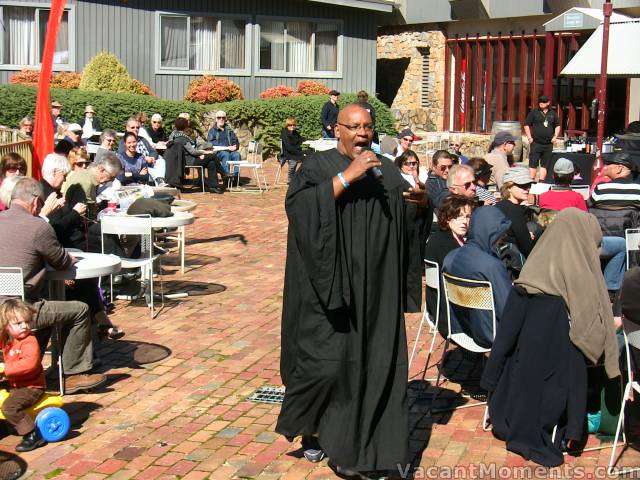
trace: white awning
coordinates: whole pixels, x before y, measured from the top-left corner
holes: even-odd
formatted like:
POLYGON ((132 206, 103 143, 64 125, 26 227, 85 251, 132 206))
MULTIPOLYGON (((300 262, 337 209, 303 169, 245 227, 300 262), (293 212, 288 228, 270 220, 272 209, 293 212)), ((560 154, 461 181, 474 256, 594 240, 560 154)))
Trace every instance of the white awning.
POLYGON ((335 6, 343 6, 377 11, 391 13, 395 4, 395 0, 309 0, 315 2, 331 4, 335 6))
MULTIPOLYGON (((640 77, 640 20, 629 21, 610 24, 607 69, 607 75, 613 77, 640 77)), ((564 68, 560 75, 575 77, 596 77, 600 75, 602 48, 602 35, 603 27, 601 24, 564 68)))

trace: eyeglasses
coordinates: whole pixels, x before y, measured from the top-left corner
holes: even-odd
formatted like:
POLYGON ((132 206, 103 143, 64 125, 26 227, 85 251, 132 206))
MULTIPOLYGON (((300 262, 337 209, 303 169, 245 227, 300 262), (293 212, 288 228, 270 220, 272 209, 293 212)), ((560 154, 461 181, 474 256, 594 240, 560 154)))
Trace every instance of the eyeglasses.
POLYGON ((140 128, 139 124, 138 126, 130 126, 129 128, 133 130, 139 130, 140 128))
POLYGON ((446 170, 450 170, 452 167, 452 165, 439 165, 438 167, 440 171, 444 172, 446 170))
POLYGON ((85 168, 88 164, 90 162, 83 161, 79 161, 74 164, 76 165, 85 168))
POLYGON ((355 125, 349 125, 338 122, 339 123, 337 124, 342 126, 351 132, 355 133, 359 130, 361 129, 365 131, 366 132, 372 132, 373 130, 373 125, 371 124, 355 125))
POLYGON ((402 137, 404 138, 400 139, 408 143, 413 143, 414 140, 411 138, 406 138, 402 137))
POLYGON ((412 161, 406 161, 408 162, 403 162, 403 165, 414 167, 417 166, 418 162, 416 161, 410 162, 412 161))
POLYGON ((23 171, 24 170, 18 167, 10 167, 6 169, 7 174, 8 173, 14 173, 18 172, 22 173, 23 171))
POLYGON ((226 117, 224 116, 216 116, 216 119, 226 119, 226 117))
POLYGON ((508 141, 506 142, 505 143, 505 144, 514 145, 515 145, 515 142, 513 141, 508 141))
POLYGON ((105 138, 105 140, 104 141, 108 143, 114 143, 115 141, 115 139, 113 138, 105 138))
POLYGON ((466 182, 463 184, 454 184, 453 186, 459 187, 463 187, 466 190, 470 189, 471 185, 475 185, 475 181, 469 181, 471 182, 466 182))
POLYGON ((150 123, 157 124, 161 124, 161 121, 153 121, 150 123))
POLYGON ((518 187, 524 190, 529 190, 531 188, 532 184, 530 183, 528 184, 521 185, 517 184, 515 185, 518 186, 518 187))
POLYGON ((456 147, 457 148, 461 147, 461 145, 462 144, 452 143, 448 146, 452 147, 456 147))

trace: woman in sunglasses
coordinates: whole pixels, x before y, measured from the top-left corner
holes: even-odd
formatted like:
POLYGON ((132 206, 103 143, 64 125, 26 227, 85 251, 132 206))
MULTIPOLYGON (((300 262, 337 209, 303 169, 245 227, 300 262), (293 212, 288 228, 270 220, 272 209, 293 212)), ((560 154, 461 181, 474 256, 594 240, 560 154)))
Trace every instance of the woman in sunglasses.
POLYGON ((69 152, 68 159, 70 166, 71 171, 86 169, 90 161, 88 153, 83 149, 78 148, 74 148, 69 152))
POLYGON ((395 164, 399 169, 402 177, 413 187, 421 183, 419 179, 419 173, 420 163, 417 154, 412 150, 407 150, 395 159, 395 164))
MULTIPOLYGON (((19 153, 11 152, 2 157, 0 160, 0 187, 6 177, 25 176, 27 173, 27 165, 25 159, 19 153)), ((0 211, 6 210, 6 205, 0 201, 0 211)))
POLYGON ((534 183, 529 174, 529 170, 524 167, 514 167, 506 171, 503 177, 503 183, 501 189, 502 200, 495 205, 511 222, 511 226, 507 232, 506 241, 515 245, 524 257, 528 256, 533 248, 535 239, 533 234, 529 230, 527 226, 528 218, 528 213, 526 205, 528 199, 530 187, 534 183))

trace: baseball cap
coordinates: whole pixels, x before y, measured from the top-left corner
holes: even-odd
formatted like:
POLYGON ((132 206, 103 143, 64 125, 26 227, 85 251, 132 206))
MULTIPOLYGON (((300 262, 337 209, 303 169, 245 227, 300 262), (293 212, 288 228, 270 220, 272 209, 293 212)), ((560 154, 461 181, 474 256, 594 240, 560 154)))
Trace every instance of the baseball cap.
POLYGON ((517 139, 507 131, 500 131, 495 135, 494 142, 497 145, 501 145, 508 142, 516 142, 517 139))
POLYGON ((631 155, 626 152, 618 152, 613 154, 607 155, 602 155, 604 164, 617 164, 625 166, 630 169, 634 168, 631 155))
POLYGON ((522 167, 513 167, 506 171, 502 178, 502 182, 505 183, 510 182, 519 185, 523 185, 535 183, 529 174, 528 168, 522 167))
POLYGON ((575 168, 573 162, 567 158, 561 157, 556 162, 553 168, 553 172, 560 175, 567 175, 575 173, 575 168))
POLYGON ((331 90, 329 93, 330 96, 339 96, 340 94, 341 93, 336 90, 331 90))
POLYGON ((546 95, 541 95, 538 99, 538 103, 546 103, 550 101, 550 98, 546 95))
POLYGON ((404 128, 397 136, 398 140, 399 139, 407 137, 411 137, 414 141, 416 140, 420 140, 422 137, 415 135, 413 131, 409 128, 404 128))
POLYGON ((80 125, 76 123, 72 123, 71 125, 70 123, 67 129, 68 130, 74 132, 80 132, 83 130, 81 126, 80 125))

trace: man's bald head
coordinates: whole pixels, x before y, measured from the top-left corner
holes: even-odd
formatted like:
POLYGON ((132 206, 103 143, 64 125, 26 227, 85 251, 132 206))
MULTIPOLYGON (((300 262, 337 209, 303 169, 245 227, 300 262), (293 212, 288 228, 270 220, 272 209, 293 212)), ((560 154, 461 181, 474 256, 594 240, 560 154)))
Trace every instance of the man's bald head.
POLYGON ((371 123, 372 121, 370 114, 366 109, 359 105, 355 104, 348 105, 339 112, 338 119, 338 123, 347 123, 348 119, 353 115, 365 115, 364 122, 368 122, 371 123))
POLYGON ((339 112, 337 123, 335 127, 335 135, 338 140, 338 144, 337 148, 340 153, 352 159, 369 148, 373 139, 373 128, 371 116, 368 111, 359 105, 352 104, 347 106, 339 112))

